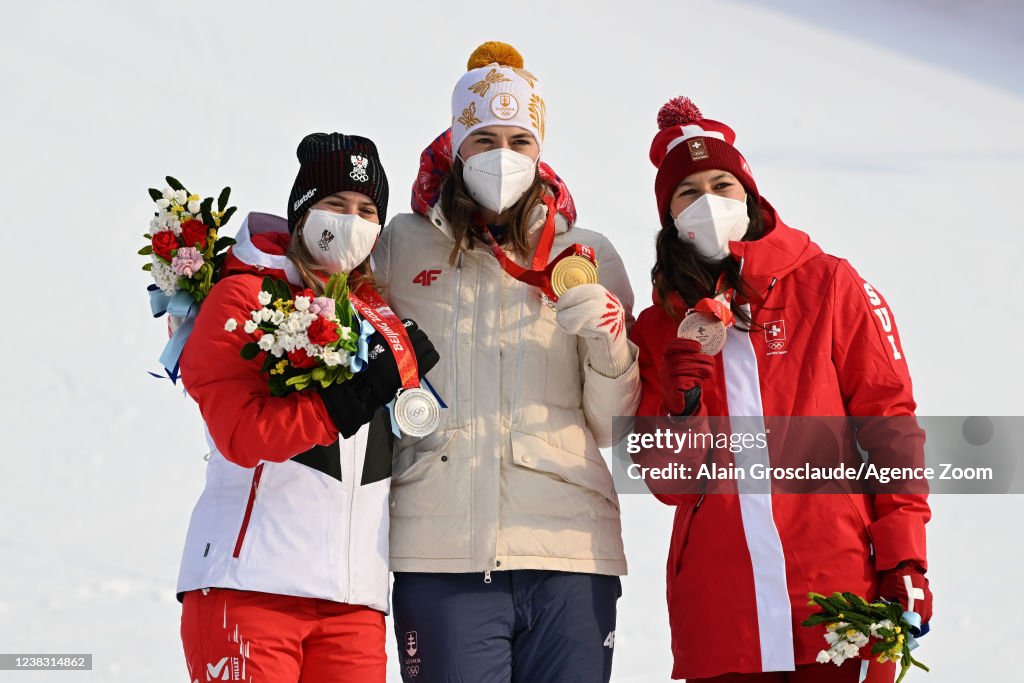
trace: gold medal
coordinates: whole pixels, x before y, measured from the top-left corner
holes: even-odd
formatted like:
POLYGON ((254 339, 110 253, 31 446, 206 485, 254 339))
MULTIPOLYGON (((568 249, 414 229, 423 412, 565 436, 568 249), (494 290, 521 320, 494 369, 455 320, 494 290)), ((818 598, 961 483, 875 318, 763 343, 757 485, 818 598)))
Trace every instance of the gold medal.
POLYGON ((570 288, 584 284, 598 284, 598 266, 585 257, 573 254, 562 259, 554 266, 551 276, 552 289, 556 295, 560 297, 570 288))
POLYGON ((422 388, 417 387, 403 390, 396 398, 393 413, 396 423, 403 434, 412 437, 424 437, 435 431, 440 421, 440 405, 432 393, 422 388))
POLYGON ((691 311, 683 319, 680 323, 677 332, 677 337, 696 340, 700 343, 702 353, 712 356, 717 355, 723 347, 726 340, 727 326, 720 320, 703 312, 691 311))

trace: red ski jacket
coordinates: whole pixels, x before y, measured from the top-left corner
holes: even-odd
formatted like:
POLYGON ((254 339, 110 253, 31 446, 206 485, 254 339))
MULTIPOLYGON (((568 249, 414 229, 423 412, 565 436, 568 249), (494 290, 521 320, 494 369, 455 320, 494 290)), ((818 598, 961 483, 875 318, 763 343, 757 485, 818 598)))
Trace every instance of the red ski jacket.
MULTIPOLYGON (((655 493, 664 502, 677 506, 667 567, 667 591, 674 660, 673 678, 702 678, 725 674, 792 670, 795 665, 810 663, 824 646, 823 630, 800 626, 810 613, 807 592, 851 591, 871 599, 877 597, 879 573, 911 559, 926 567, 925 525, 931 514, 924 494, 800 494, 744 493, 738 484, 734 493, 690 494, 655 493)), ((768 233, 758 241, 730 243, 733 258, 740 260, 742 276, 750 286, 751 331, 729 328, 725 349, 715 357, 715 375, 703 385, 701 412, 711 416, 855 416, 856 442, 872 458, 896 457, 909 451, 923 453, 923 432, 916 427, 896 433, 882 416, 913 416, 915 408, 908 369, 892 314, 882 297, 845 260, 826 254, 803 232, 787 227, 769 205, 764 212, 768 233)), ((688 307, 678 298, 672 303, 678 318, 670 315, 655 295, 655 304, 642 312, 630 333, 638 347, 643 389, 638 415, 665 416, 658 380, 666 344, 676 336, 678 322, 688 307)), ((844 445, 846 460, 857 456, 852 429, 844 445)), ((764 455, 781 446, 769 439, 764 455)))

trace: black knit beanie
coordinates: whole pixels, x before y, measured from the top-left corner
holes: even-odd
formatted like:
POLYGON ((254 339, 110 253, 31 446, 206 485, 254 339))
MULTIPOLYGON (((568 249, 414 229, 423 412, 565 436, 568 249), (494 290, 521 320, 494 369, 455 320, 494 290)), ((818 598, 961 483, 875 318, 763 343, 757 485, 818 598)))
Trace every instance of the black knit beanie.
POLYGON ((381 225, 385 223, 388 198, 388 182, 374 143, 367 138, 336 133, 312 133, 303 138, 296 151, 300 167, 290 195, 287 214, 289 231, 293 231, 297 221, 309 208, 325 197, 341 191, 354 191, 367 195, 375 202, 381 225))

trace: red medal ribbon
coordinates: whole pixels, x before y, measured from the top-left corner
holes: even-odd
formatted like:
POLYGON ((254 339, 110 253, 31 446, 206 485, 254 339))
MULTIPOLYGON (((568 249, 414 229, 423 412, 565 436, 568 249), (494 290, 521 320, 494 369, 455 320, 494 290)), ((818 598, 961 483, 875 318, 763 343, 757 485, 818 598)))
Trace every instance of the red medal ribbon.
POLYGON ((720 292, 715 298, 705 297, 698 301, 693 310, 704 313, 724 323, 726 327, 731 327, 735 321, 735 317, 731 309, 730 305, 735 295, 735 289, 723 290, 724 280, 724 274, 719 276, 716 286, 716 292, 720 292))
POLYGON ((349 297, 351 303, 362 316, 371 323, 387 342, 394 355, 404 390, 420 386, 417 361, 409 335, 403 323, 375 289, 364 281, 357 287, 355 292, 350 292, 349 297))
POLYGON ((501 248, 484 222, 478 216, 477 226, 499 264, 506 273, 517 280, 538 288, 554 302, 558 299, 551 286, 551 272, 558 262, 570 255, 581 255, 596 264, 596 255, 592 246, 575 244, 563 250, 549 264, 548 261, 555 237, 555 218, 557 213, 554 201, 549 195, 544 195, 543 199, 548 209, 546 219, 532 264, 532 269, 528 269, 514 262, 501 248))

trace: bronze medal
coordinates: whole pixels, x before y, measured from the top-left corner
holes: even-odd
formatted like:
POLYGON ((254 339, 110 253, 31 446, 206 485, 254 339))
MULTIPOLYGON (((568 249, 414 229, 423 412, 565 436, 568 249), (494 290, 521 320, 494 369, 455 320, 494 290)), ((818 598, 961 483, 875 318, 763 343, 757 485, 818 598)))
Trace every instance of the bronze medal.
POLYGON ((727 327, 721 320, 702 312, 696 311, 690 311, 680 323, 677 332, 677 337, 696 340, 700 343, 702 353, 712 356, 717 355, 722 349, 726 341, 727 327))

